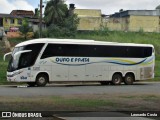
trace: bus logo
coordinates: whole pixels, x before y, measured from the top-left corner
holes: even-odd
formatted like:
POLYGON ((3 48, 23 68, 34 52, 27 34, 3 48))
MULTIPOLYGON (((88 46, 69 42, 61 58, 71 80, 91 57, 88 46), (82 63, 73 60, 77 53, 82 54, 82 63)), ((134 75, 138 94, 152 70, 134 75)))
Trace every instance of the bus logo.
POLYGON ((19 77, 23 80, 26 80, 28 78, 24 76, 19 77))

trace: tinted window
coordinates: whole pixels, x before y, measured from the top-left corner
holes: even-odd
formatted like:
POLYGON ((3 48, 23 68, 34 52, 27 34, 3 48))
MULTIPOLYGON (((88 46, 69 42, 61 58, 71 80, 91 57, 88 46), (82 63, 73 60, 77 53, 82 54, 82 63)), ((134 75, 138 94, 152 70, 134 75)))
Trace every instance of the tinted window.
POLYGON ((113 46, 95 45, 87 45, 63 44, 49 44, 46 48, 41 58, 43 59, 44 58, 55 56, 78 57, 119 57, 136 58, 141 58, 151 56, 152 52, 152 48, 150 47, 136 47, 118 46, 113 46))
POLYGON ((28 45, 24 47, 24 50, 33 50, 31 52, 23 53, 21 55, 19 61, 19 66, 18 64, 19 68, 18 66, 19 70, 21 68, 32 66, 35 62, 38 56, 40 51, 42 48, 44 44, 38 43, 40 44, 34 44, 28 45))
POLYGON ((130 57, 135 58, 141 58, 148 57, 152 55, 152 47, 128 47, 127 50, 127 57, 132 58, 130 57))
POLYGON ((144 50, 144 57, 148 57, 152 55, 153 48, 151 47, 145 47, 144 50))
POLYGON ((143 52, 144 54, 144 50, 143 47, 127 47, 127 57, 131 58, 129 57, 138 58, 144 57, 143 52))
POLYGON ((62 52, 62 45, 58 44, 60 45, 56 44, 48 44, 48 45, 43 53, 41 57, 42 59, 45 58, 55 56, 62 56, 62 53, 64 57, 64 51, 63 53, 64 49, 62 52))

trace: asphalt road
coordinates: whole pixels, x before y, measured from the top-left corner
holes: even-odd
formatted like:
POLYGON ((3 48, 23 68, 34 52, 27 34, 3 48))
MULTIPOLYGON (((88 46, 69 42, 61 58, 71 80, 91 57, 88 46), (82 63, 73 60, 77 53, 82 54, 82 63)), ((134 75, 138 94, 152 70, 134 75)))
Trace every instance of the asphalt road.
POLYGON ((79 85, 70 85, 54 84, 48 85, 45 87, 34 87, 18 86, 9 86, 11 85, 4 86, 0 86, 0 96, 27 96, 41 96, 60 95, 64 95, 85 94, 126 94, 130 95, 139 94, 155 94, 160 95, 160 82, 150 82, 146 83, 142 82, 137 82, 139 83, 134 83, 134 85, 121 85, 117 86, 109 85, 103 86, 99 84, 95 84, 79 85))

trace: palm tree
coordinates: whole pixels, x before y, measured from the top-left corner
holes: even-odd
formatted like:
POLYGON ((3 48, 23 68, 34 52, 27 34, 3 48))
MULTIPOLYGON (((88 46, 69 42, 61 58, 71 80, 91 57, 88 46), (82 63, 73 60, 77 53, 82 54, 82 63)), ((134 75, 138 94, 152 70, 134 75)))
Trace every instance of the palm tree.
POLYGON ((65 5, 63 0, 51 0, 47 3, 44 14, 46 16, 44 17, 47 24, 47 25, 56 24, 56 25, 61 23, 62 22, 64 17, 66 16, 68 9, 66 3, 65 5))

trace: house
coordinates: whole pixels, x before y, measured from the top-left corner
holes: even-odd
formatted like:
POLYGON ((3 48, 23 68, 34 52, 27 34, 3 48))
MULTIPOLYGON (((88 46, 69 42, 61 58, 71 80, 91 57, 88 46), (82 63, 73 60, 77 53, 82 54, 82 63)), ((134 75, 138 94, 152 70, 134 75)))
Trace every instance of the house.
MULTIPOLYGON (((3 27, 5 31, 15 32, 19 30, 17 29, 22 25, 23 21, 27 18, 28 22, 29 22, 29 26, 31 26, 32 27, 34 32, 38 31, 39 29, 39 18, 37 18, 34 16, 34 12, 33 11, 21 10, 11 10, 13 11, 9 14, 0 14, 0 27, 3 27)), ((42 29, 45 29, 46 28, 45 23, 46 22, 42 21, 42 29)))
POLYGON ((124 11, 122 10, 114 14, 110 15, 110 16, 107 22, 107 26, 110 30, 127 31, 136 31, 153 32, 160 32, 160 6, 153 10, 128 10, 124 11))
POLYGON ((10 14, 11 15, 15 16, 19 16, 27 18, 31 18, 34 17, 34 12, 33 11, 23 10, 12 10, 10 14))
POLYGON ((23 19, 23 17, 19 16, 14 16, 10 14, 0 14, 0 27, 3 27, 5 31, 9 31, 11 27, 12 28, 16 28, 22 25, 23 19))
MULTIPOLYGON (((33 30, 33 32, 39 31, 39 24, 40 22, 38 18, 32 18, 28 19, 29 26, 31 26, 33 30)), ((46 29, 45 21, 42 21, 42 30, 46 29)))
POLYGON ((102 20, 101 11, 100 9, 75 9, 74 4, 70 4, 70 14, 74 14, 73 13, 77 14, 77 16, 79 19, 78 30, 95 30, 100 29, 101 24, 102 20))

